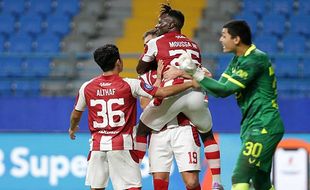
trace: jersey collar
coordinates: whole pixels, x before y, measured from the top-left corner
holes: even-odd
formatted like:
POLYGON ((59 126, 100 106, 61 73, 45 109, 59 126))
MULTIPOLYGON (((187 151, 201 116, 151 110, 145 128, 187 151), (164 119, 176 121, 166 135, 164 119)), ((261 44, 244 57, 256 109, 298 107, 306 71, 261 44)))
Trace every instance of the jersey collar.
POLYGON ((255 48, 256 50, 256 47, 253 43, 247 50, 244 55, 244 56, 248 56, 255 48))

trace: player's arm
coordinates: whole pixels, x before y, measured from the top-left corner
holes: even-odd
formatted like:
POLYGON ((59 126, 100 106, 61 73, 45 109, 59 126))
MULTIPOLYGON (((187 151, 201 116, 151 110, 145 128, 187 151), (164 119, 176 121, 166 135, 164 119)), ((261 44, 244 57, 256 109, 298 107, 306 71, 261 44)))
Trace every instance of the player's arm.
POLYGON ((175 95, 188 89, 192 87, 197 88, 194 81, 188 81, 190 82, 185 82, 181 84, 171 85, 173 86, 159 87, 154 96, 160 98, 164 98, 166 97, 175 95))
POLYGON ((141 75, 149 71, 150 69, 151 71, 152 66, 153 65, 148 62, 146 62, 141 59, 140 59, 136 68, 137 73, 141 75))
MULTIPOLYGON (((162 87, 158 88, 158 89, 155 94, 155 97, 161 98, 165 98, 166 97, 175 95, 188 89, 192 87, 199 87, 195 81, 190 81, 182 84, 178 84, 170 86, 162 87)), ((160 74, 162 71, 163 67, 163 63, 161 60, 159 63, 159 66, 157 70, 157 79, 154 85, 157 86, 158 86, 160 81, 161 81, 160 74)))
POLYGON ((155 57, 157 49, 157 47, 155 41, 151 39, 146 45, 144 48, 144 52, 141 56, 139 60, 138 64, 136 68, 137 73, 141 75, 151 70, 156 70, 157 66, 157 63, 155 57))
POLYGON ((177 78, 177 77, 181 77, 189 79, 193 78, 183 70, 179 69, 178 68, 174 66, 170 66, 168 70, 166 70, 163 74, 163 78, 167 80, 171 80, 177 78))
MULTIPOLYGON (((145 97, 141 96, 140 99, 140 105, 142 109, 145 109, 147 105, 148 105, 151 100, 150 98, 145 97)), ((153 86, 158 87, 160 86, 161 80, 160 74, 157 74, 157 78, 154 84, 153 85, 153 86)))
POLYGON ((235 80, 236 81, 232 81, 228 80, 224 83, 215 80, 211 78, 205 77, 202 80, 198 81, 201 87, 205 90, 211 93, 212 95, 220 97, 226 97, 234 93, 239 91, 240 89, 245 88, 245 86, 239 82, 235 80))
MULTIPOLYGON (((162 79, 161 78, 161 74, 163 67, 163 62, 164 61, 160 60, 158 61, 157 74, 157 75, 155 83, 154 82, 153 86, 158 87, 159 87, 162 79)), ((148 105, 151 100, 150 98, 142 97, 140 97, 140 105, 142 109, 145 109, 147 105, 148 105)))
POLYGON ((71 114, 70 119, 70 123, 69 134, 71 139, 74 140, 76 138, 75 133, 78 131, 79 127, 79 123, 83 113, 84 112, 80 111, 74 109, 71 114))

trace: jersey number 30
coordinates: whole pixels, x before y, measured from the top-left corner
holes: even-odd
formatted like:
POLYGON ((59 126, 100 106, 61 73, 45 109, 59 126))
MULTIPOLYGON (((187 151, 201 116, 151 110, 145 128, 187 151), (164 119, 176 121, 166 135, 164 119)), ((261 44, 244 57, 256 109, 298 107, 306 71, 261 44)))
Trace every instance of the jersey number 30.
POLYGON ((94 129, 95 128, 104 128, 108 126, 113 127, 120 127, 124 125, 125 123, 125 115, 123 111, 119 110, 112 110, 112 106, 113 104, 124 105, 124 99, 122 98, 118 98, 120 99, 110 99, 107 101, 101 99, 99 100, 90 99, 90 106, 92 106, 101 105, 102 109, 100 109, 102 110, 97 112, 97 116, 103 118, 103 121, 100 123, 96 121, 93 122, 94 129), (117 122, 114 121, 114 117, 118 117, 119 118, 117 122))

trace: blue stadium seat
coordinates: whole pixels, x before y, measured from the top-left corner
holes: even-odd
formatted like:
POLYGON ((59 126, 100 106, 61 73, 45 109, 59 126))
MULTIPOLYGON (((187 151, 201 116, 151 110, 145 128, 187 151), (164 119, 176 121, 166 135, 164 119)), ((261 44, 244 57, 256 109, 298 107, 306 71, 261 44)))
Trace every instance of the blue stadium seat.
POLYGON ((1 64, 0 75, 2 77, 16 77, 21 76, 23 68, 23 63, 21 59, 20 58, 12 57, 0 57, 0 66, 1 64))
POLYGON ((20 34, 11 35, 8 41, 9 43, 8 51, 11 52, 17 53, 26 52, 31 52, 32 50, 32 38, 28 35, 24 33, 18 33, 20 34))
POLYGON ((278 41, 277 37, 269 35, 258 35, 260 36, 256 36, 254 40, 254 44, 255 44, 257 48, 265 52, 270 54, 271 53, 278 53, 279 50, 278 45, 278 41))
POLYGON ((25 69, 23 75, 29 77, 44 77, 48 76, 51 70, 50 65, 50 59, 48 58, 27 58, 25 61, 25 69))
POLYGON ((282 14, 286 16, 288 16, 293 13, 294 9, 294 0, 271 0, 271 10, 269 10, 277 14, 282 14))
POLYGON ((28 12, 32 12, 40 14, 43 17, 45 17, 51 13, 53 5, 53 1, 51 0, 30 0, 29 2, 30 4, 28 12))
POLYGON ((288 78, 278 78, 277 87, 278 85, 278 92, 279 96, 283 96, 290 97, 294 96, 297 97, 303 97, 310 93, 310 84, 309 86, 310 81, 309 79, 305 79, 295 78, 296 79, 288 78))
POLYGON ((277 88, 279 96, 292 96, 298 89, 296 88, 298 88, 296 84, 296 80, 294 80, 290 78, 279 78, 278 76, 277 84, 277 88))
POLYGON ((246 21, 249 25, 251 29, 251 32, 253 36, 255 35, 258 29, 258 24, 259 20, 255 14, 251 12, 245 11, 243 11, 233 17, 236 19, 241 19, 246 21))
POLYGON ((266 3, 267 1, 262 0, 253 2, 252 0, 246 0, 242 1, 244 2, 243 10, 248 10, 246 11, 252 12, 259 16, 263 15, 266 11, 267 7, 267 3, 266 3))
POLYGON ((56 14, 57 15, 52 15, 47 18, 47 26, 46 30, 51 32, 57 35, 61 38, 68 33, 69 33, 70 29, 70 20, 66 15, 56 14))
POLYGON ((36 80, 32 81, 33 80, 18 80, 14 82, 13 82, 12 86, 14 93, 15 96, 39 96, 40 94, 40 81, 36 80))
POLYGON ((310 57, 304 57, 302 63, 302 73, 303 77, 308 78, 310 79, 310 57))
POLYGON ((34 37, 41 33, 42 29, 42 19, 40 15, 36 14, 30 14, 28 15, 24 15, 20 20, 20 27, 19 31, 22 33, 24 32, 29 34, 30 35, 34 37))
POLYGON ((6 36, 7 36, 14 32, 15 28, 15 20, 14 16, 13 16, 9 14, 1 14, 0 17, 0 34, 2 34, 6 36))
POLYGON ((272 13, 265 15, 264 16, 262 20, 263 29, 263 33, 267 35, 271 35, 270 34, 278 36, 282 36, 285 34, 286 30, 286 19, 284 15, 283 15, 272 13))
POLYGON ((75 14, 79 11, 80 7, 80 0, 58 0, 57 3, 57 4, 55 12, 62 14, 65 14, 71 18, 72 16, 77 15, 75 14))
POLYGON ((297 15, 292 15, 291 19, 290 20, 290 32, 292 33, 301 34, 305 36, 310 36, 310 25, 309 18, 310 20, 310 15, 304 15, 301 14, 297 15))
POLYGON ((276 57, 274 58, 274 62, 275 72, 278 77, 293 77, 295 78, 300 77, 301 73, 300 75, 301 62, 297 56, 289 56, 287 57, 276 57))
POLYGON ((35 52, 52 53, 56 53, 60 51, 60 42, 59 38, 55 35, 48 33, 41 35, 37 37, 36 44, 35 52))
POLYGON ((305 53, 307 49, 306 42, 305 38, 299 35, 291 34, 290 35, 284 36, 283 41, 283 52, 288 54, 305 53))
POLYGON ((301 14, 310 15, 310 5, 309 0, 298 0, 299 4, 298 8, 298 12, 301 14))
POLYGON ((22 14, 23 14, 23 13, 25 9, 25 0, 3 0, 2 12, 5 13, 13 14, 14 15, 18 17, 22 14))

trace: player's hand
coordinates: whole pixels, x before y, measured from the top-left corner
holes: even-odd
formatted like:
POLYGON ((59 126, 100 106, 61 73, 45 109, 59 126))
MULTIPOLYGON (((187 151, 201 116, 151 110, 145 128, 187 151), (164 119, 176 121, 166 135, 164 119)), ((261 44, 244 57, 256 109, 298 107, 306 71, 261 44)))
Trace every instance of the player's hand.
POLYGON ((183 71, 182 70, 177 68, 174 66, 170 66, 169 69, 164 72, 163 77, 166 80, 170 80, 174 79, 183 75, 183 71))
POLYGON ((195 89, 201 88, 199 83, 194 79, 192 81, 193 88, 197 88, 195 89))
POLYGON ((205 76, 211 78, 213 77, 211 72, 206 68, 203 67, 202 70, 203 71, 205 76))
POLYGON ((69 128, 69 132, 68 130, 69 134, 71 140, 75 140, 76 137, 75 134, 79 129, 78 125, 77 127, 73 128, 74 129, 69 128))

